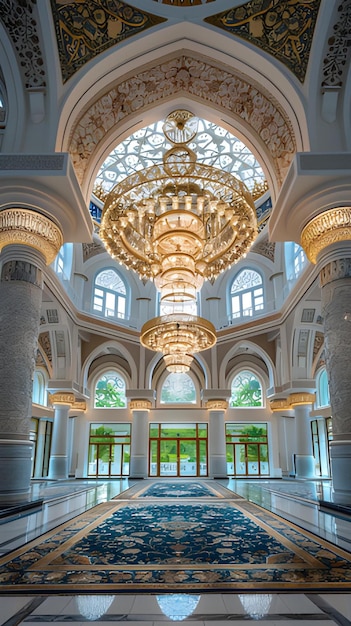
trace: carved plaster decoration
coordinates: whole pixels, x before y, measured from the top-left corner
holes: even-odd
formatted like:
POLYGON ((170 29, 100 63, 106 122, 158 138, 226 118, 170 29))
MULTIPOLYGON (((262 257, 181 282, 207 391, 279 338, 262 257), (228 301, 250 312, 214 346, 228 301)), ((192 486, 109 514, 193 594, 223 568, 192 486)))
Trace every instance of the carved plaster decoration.
POLYGON ((351 0, 344 0, 338 7, 338 19, 333 26, 332 33, 328 39, 328 49, 324 56, 322 87, 329 88, 340 88, 344 83, 347 66, 347 59, 349 58, 350 44, 351 20, 351 0))
POLYGON ((270 242, 267 234, 263 239, 256 243, 252 246, 251 251, 255 253, 260 254, 265 257, 274 262, 275 248, 276 243, 270 242))
POLYGON ((38 340, 39 346, 39 350, 41 351, 42 355, 46 355, 44 356, 43 357, 45 361, 45 357, 51 366, 52 362, 52 350, 50 336, 49 331, 40 333, 38 340))
POLYGON ((216 26, 234 35, 242 38, 257 46, 284 64, 302 83, 305 78, 316 21, 321 0, 309 0, 302 2, 298 0, 252 0, 240 6, 220 13, 204 19, 204 21, 216 26))
POLYGON ((129 405, 130 410, 139 410, 148 411, 152 408, 152 404, 150 400, 144 400, 132 399, 134 400, 130 400, 129 405))
POLYGON ((139 10, 119 0, 90 0, 70 2, 62 2, 62 0, 51 0, 51 4, 56 33, 62 77, 64 83, 76 72, 92 59, 102 52, 126 39, 167 20, 139 10))
POLYGON ((2 268, 1 275, 1 281, 18 281, 30 283, 42 289, 43 285, 42 271, 35 265, 23 260, 12 260, 5 263, 2 268))
POLYGON ((0 155, 0 170, 4 171, 15 170, 43 170, 47 171, 52 170, 57 170, 59 171, 63 169, 65 156, 61 154, 45 154, 47 155, 35 154, 28 155, 22 154, 16 154, 10 155, 0 155))
POLYGON ((35 361, 35 364, 36 368, 41 367, 47 369, 46 367, 46 363, 40 350, 38 349, 37 349, 35 361))
POLYGON ((77 122, 72 132, 69 149, 79 183, 83 181, 89 164, 93 160, 95 152, 103 141, 110 129, 138 111, 152 107, 163 101, 179 95, 188 94, 196 99, 213 105, 218 113, 222 110, 232 115, 247 125, 270 154, 278 183, 281 184, 297 149, 294 135, 289 119, 271 95, 254 84, 250 84, 244 76, 231 72, 229 68, 219 69, 208 60, 183 55, 147 69, 116 84, 96 100, 77 122))
POLYGON ((204 4, 215 1, 216 0, 155 0, 153 1, 168 5, 175 6, 186 7, 199 5, 204 4))
POLYGON ((270 400, 270 408, 272 412, 279 412, 289 410, 293 409, 292 408, 288 399, 284 398, 285 399, 276 399, 270 400))
POLYGON ((310 262, 315 263, 320 252, 330 245, 342 241, 349 241, 351 238, 351 207, 344 207, 332 208, 318 215, 309 222, 304 228, 301 235, 301 244, 310 262))
POLYGON ((325 367, 326 363, 325 356, 325 351, 323 348, 323 351, 322 351, 316 366, 315 371, 318 371, 320 368, 325 367))
POLYGON ((49 394, 49 401, 51 405, 65 405, 65 406, 69 405, 70 407, 74 406, 75 401, 75 397, 73 393, 67 392, 56 392, 53 394, 49 394))
POLYGON ((74 411, 85 412, 87 408, 86 406, 86 402, 84 401, 75 399, 75 400, 71 408, 74 411))
POLYGON ((228 402, 225 400, 215 399, 211 399, 213 400, 208 400, 206 403, 206 408, 210 411, 225 411, 228 407, 228 402))
POLYGON ((40 45, 40 40, 36 21, 33 16, 33 8, 36 4, 36 0, 28 0, 24 2, 20 0, 1 0, 0 7, 0 18, 12 41, 18 55, 23 73, 25 82, 26 89, 43 88, 46 84, 46 75, 42 51, 40 45))
POLYGON ((324 342, 324 333, 317 331, 315 334, 313 350, 313 361, 317 356, 317 355, 321 349, 322 346, 324 342))
POLYGON ((45 258, 47 265, 53 262, 63 243, 63 237, 61 231, 56 224, 43 215, 30 210, 19 208, 11 208, 0 211, 0 251, 5 245, 16 244, 20 244, 28 246, 37 250, 42 253, 45 258))
POLYGON ((103 245, 102 245, 95 242, 91 243, 83 243, 82 246, 83 258, 83 262, 85 262, 94 256, 95 256, 104 252, 106 252, 106 250, 103 245))
POLYGON ((351 278, 351 258, 340 258, 332 261, 328 263, 321 269, 320 274, 320 282, 321 288, 328 284, 336 280, 347 278, 351 278))
POLYGON ((297 392, 289 395, 288 400, 289 403, 292 408, 296 406, 306 405, 309 404, 313 404, 315 401, 315 394, 313 393, 301 392, 297 392))

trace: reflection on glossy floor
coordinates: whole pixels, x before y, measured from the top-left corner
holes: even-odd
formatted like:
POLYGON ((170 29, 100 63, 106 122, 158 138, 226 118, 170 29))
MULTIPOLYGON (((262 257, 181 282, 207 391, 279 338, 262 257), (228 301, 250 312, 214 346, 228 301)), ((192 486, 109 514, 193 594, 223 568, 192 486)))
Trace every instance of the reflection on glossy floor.
MULTIPOLYGON (((227 622, 245 623, 252 620, 283 626, 284 622, 299 621, 307 624, 351 626, 351 594, 287 594, 245 595, 208 593, 197 596, 166 594, 159 596, 151 594, 119 594, 112 596, 70 596, 66 595, 34 596, 17 595, 15 590, 10 596, 0 596, 0 625, 12 626, 29 623, 48 624, 54 622, 98 623, 126 622, 130 625, 142 623, 146 626, 180 621, 197 626, 208 624, 219 626, 227 622)), ((96 505, 124 492, 138 481, 118 480, 108 480, 34 481, 32 487, 32 501, 40 503, 38 507, 0 519, 0 553, 5 554, 65 521, 96 505)), ((351 516, 321 509, 321 502, 330 499, 330 481, 260 480, 226 479, 218 482, 229 489, 328 540, 351 552, 351 516)))

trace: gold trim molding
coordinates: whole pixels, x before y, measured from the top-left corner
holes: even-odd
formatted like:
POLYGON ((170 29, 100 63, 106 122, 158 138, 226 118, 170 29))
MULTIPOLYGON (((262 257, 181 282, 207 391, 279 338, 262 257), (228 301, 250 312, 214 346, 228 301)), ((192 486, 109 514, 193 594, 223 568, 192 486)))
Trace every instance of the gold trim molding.
POLYGON ((86 408, 86 403, 83 399, 83 401, 79 400, 75 400, 72 406, 71 405, 71 410, 85 412, 87 407, 86 408))
POLYGON ((211 410, 209 411, 217 410, 221 410, 225 411, 228 407, 228 402, 225 400, 218 400, 214 399, 212 400, 208 400, 206 403, 206 409, 211 410))
POLYGON ((292 407, 290 403, 289 404, 289 399, 285 398, 283 399, 274 399, 270 401, 270 408, 272 412, 275 412, 287 410, 292 410, 292 407))
POLYGON ((141 400, 133 399, 135 400, 130 400, 129 405, 130 410, 141 410, 148 411, 152 408, 152 404, 150 400, 141 400))
POLYGON ((60 228, 53 222, 45 216, 31 210, 19 208, 10 208, 0 211, 0 252, 4 246, 15 244, 25 245, 35 249, 43 254, 47 265, 49 265, 56 257, 63 243, 63 237, 60 228))
POLYGON ((294 393, 289 395, 288 401, 292 408, 296 406, 302 405, 313 404, 315 401, 315 393, 299 392, 298 393, 294 393))
POLYGON ((49 395, 49 400, 52 405, 69 405, 73 407, 75 403, 75 397, 73 393, 67 392, 57 392, 49 395))
POLYGON ((320 252, 330 245, 338 242, 351 240, 351 207, 346 206, 331 209, 318 215, 309 222, 304 228, 301 235, 301 244, 310 262, 315 263, 320 252))

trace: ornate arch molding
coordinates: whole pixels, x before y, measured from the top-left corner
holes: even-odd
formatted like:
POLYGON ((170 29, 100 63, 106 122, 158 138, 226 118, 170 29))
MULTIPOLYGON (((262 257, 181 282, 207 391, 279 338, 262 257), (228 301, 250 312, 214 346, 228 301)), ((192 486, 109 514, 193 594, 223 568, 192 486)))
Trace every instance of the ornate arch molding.
POLYGON ((252 139, 264 149, 273 168, 277 184, 281 186, 297 148, 293 127, 286 113, 269 92, 251 82, 244 75, 230 71, 229 67, 217 67, 208 59, 194 57, 194 55, 183 54, 174 58, 165 60, 134 75, 126 77, 111 87, 94 100, 78 119, 71 133, 68 150, 71 156, 77 177, 81 185, 86 180, 98 154, 102 154, 104 144, 119 123, 124 123, 135 114, 168 101, 173 98, 187 96, 205 105, 215 107, 217 112, 222 111, 233 118, 241 127, 245 126, 252 139))
POLYGON ((246 341, 241 341, 228 350, 220 365, 219 376, 219 385, 222 389, 226 387, 228 373, 228 364, 233 358, 240 355, 242 359, 242 364, 245 368, 247 364, 245 358, 247 349, 251 350, 255 356, 263 362, 267 368, 270 388, 275 385, 275 368, 271 359, 264 349, 252 342, 245 340, 246 341))

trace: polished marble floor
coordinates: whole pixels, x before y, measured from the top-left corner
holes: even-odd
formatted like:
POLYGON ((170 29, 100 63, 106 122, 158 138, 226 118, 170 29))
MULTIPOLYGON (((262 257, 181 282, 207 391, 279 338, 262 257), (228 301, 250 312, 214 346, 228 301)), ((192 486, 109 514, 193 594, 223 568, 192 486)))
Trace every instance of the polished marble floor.
MULTIPOLYGON (((32 596, 16 594, 16 588, 11 596, 2 596, 0 580, 0 625, 17 626, 29 623, 52 624, 96 622, 110 624, 114 622, 125 622, 132 626, 141 623, 145 626, 161 626, 178 620, 193 626, 222 625, 233 622, 244 625, 247 621, 258 621, 262 624, 282 626, 295 621, 318 626, 337 624, 341 626, 351 626, 351 594, 342 593, 318 594, 275 594, 263 596, 209 593, 194 597, 178 595, 128 594, 103 597, 107 604, 102 607, 97 605, 101 597, 64 595, 32 596)), ((5 554, 65 521, 102 502, 124 493, 139 481, 117 480, 105 480, 33 481, 31 499, 39 502, 38 507, 0 519, 0 554, 5 554)), ((268 480, 230 479, 215 481, 247 499, 330 541, 351 552, 351 516, 323 510, 321 503, 330 499, 330 481, 268 480)))

